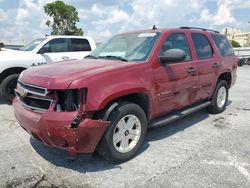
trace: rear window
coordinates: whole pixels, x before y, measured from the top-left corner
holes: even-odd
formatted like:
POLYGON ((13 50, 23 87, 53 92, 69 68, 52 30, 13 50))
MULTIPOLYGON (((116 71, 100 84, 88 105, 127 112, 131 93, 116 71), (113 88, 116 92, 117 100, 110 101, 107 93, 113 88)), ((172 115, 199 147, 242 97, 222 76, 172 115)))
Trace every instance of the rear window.
POLYGON ((197 57, 199 59, 208 59, 213 57, 213 53, 212 48, 206 36, 202 34, 198 33, 192 33, 191 35, 195 46, 197 57))
POLYGON ((71 39, 71 51, 91 51, 91 47, 88 40, 86 39, 73 39, 75 38, 71 39))
POLYGON ((212 37, 214 41, 215 42, 217 47, 220 51, 220 54, 223 56, 234 56, 234 52, 232 47, 231 45, 225 36, 221 35, 212 35, 212 37))

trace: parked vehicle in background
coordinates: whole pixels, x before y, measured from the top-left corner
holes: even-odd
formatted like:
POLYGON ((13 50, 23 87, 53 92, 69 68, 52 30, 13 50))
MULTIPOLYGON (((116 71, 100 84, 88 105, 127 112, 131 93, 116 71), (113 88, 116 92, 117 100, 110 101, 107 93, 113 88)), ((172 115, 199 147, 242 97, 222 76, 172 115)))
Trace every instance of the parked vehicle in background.
POLYGON ((1 52, 4 46, 4 44, 0 42, 0 50, 1 52))
POLYGON ((14 92, 19 74, 24 70, 30 67, 35 66, 51 63, 52 62, 69 60, 70 59, 81 59, 88 55, 91 51, 95 49, 96 47, 94 40, 90 37, 76 36, 48 36, 46 37, 38 38, 34 40, 25 46, 20 50, 6 50, 0 52, 0 96, 1 96, 10 101, 14 98, 14 92))
POLYGON ((148 128, 161 126, 183 117, 203 108, 207 108, 210 113, 222 113, 227 105, 229 88, 233 86, 236 80, 237 61, 231 45, 225 36, 215 31, 203 29, 186 27, 175 29, 156 29, 155 27, 151 30, 137 31, 117 35, 104 43, 83 60, 78 60, 67 62, 56 63, 44 66, 31 68, 23 72, 19 78, 16 92, 17 96, 13 102, 15 116, 22 127, 35 138, 46 144, 66 150, 73 154, 80 153, 91 153, 96 150, 109 161, 118 162, 126 161, 135 156, 142 144, 148 128))
POLYGON ((240 47, 238 48, 234 48, 235 53, 237 58, 238 64, 240 66, 247 64, 250 64, 250 47, 240 47))

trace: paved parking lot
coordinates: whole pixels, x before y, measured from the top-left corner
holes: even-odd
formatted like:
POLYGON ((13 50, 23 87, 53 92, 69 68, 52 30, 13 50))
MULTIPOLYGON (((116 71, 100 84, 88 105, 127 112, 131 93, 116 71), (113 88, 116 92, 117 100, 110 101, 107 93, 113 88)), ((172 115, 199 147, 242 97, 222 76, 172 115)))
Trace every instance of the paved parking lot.
POLYGON ((73 159, 66 152, 48 147, 31 138, 28 134, 19 127, 13 115, 13 111, 12 106, 0 101, 0 187, 111 187, 226 187, 250 187, 250 92, 250 66, 238 67, 238 79, 236 84, 230 91, 229 103, 225 112, 218 115, 210 115, 204 110, 164 127, 149 130, 146 140, 140 153, 137 157, 125 163, 117 165, 110 164, 96 154, 89 156, 81 155, 73 159))

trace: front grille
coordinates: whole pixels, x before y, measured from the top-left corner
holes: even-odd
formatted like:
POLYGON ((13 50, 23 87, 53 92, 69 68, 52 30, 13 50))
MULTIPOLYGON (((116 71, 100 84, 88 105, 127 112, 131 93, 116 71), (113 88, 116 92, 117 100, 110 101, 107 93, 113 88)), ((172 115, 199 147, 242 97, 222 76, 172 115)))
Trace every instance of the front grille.
POLYGON ((25 91, 27 93, 33 94, 41 96, 46 96, 48 94, 48 90, 45 88, 44 88, 37 86, 26 84, 19 81, 18 81, 17 85, 17 89, 20 90, 25 91))
POLYGON ((48 95, 47 97, 48 92, 47 89, 36 86, 30 85, 25 84, 21 82, 18 82, 17 88, 16 91, 16 95, 20 102, 27 108, 37 111, 44 111, 48 110, 51 106, 53 102, 53 98, 52 100, 48 95))

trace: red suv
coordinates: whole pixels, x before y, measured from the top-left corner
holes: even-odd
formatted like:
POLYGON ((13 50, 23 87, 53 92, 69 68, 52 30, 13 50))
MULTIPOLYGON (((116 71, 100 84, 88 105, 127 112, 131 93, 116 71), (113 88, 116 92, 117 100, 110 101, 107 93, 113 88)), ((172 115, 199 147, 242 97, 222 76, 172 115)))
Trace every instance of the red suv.
POLYGON ((31 135, 38 140, 48 145, 68 150, 71 154, 82 153, 91 153, 96 150, 108 160, 116 162, 125 161, 135 156, 142 144, 148 128, 164 125, 206 107, 210 113, 219 113, 223 111, 227 104, 229 88, 235 83, 236 77, 237 62, 231 45, 225 36, 216 31, 198 28, 182 27, 177 29, 157 29, 137 31, 116 35, 99 47, 83 60, 72 60, 68 62, 62 62, 31 68, 23 72, 19 78, 16 91, 16 97, 13 102, 15 115, 21 126, 31 135))

